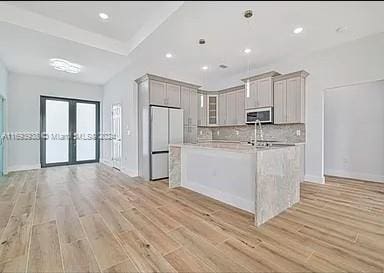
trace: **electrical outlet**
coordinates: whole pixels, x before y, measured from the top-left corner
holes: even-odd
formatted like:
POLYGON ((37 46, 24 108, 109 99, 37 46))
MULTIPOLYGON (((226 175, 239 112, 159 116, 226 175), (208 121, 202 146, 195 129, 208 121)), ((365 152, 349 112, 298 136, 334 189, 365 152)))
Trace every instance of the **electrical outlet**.
POLYGON ((217 133, 218 137, 220 135, 220 131, 218 129, 217 133))
POLYGON ((200 131, 200 135, 203 135, 203 131, 201 129, 200 131))
POLYGON ((299 136, 301 135, 301 130, 299 129, 297 130, 296 131, 296 135, 299 136))
POLYGON ((237 136, 239 135, 239 130, 237 130, 235 131, 237 136))

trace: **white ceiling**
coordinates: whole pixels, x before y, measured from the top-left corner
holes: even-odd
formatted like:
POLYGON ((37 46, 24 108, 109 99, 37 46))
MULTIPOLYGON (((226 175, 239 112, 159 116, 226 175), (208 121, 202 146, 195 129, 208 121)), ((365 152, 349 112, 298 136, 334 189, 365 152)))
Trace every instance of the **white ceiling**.
POLYGON ((8 12, 0 12, 0 57, 10 69, 21 72, 63 77, 75 80, 100 84, 104 83, 124 67, 141 67, 142 73, 149 72, 201 83, 247 70, 248 64, 252 68, 257 68, 294 54, 301 54, 330 47, 376 33, 384 32, 384 2, 378 2, 239 2, 163 2, 159 4, 144 2, 100 2, 89 4, 85 2, 34 2, 8 3, 4 6, 8 12), (68 75, 52 70, 48 65, 48 59, 55 57, 64 58, 85 66, 85 71, 77 75, 68 75), (111 19, 105 24, 98 19, 98 12, 107 12, 111 19), (242 15, 245 9, 253 9, 254 16, 247 21, 242 15), (297 26, 304 26, 304 31, 299 35, 293 35, 292 30, 297 26), (206 46, 199 46, 197 42, 199 38, 205 38, 207 42, 206 46), (168 52, 172 52, 175 57, 168 60, 163 56, 168 52), (248 46, 253 52, 246 57, 243 51, 248 46), (346 26, 348 31, 337 33, 336 28, 346 26), (217 67, 222 63, 230 67, 224 71, 217 67), (202 71, 200 67, 208 64, 209 71, 202 71), (24 20, 19 20, 22 13, 24 20))

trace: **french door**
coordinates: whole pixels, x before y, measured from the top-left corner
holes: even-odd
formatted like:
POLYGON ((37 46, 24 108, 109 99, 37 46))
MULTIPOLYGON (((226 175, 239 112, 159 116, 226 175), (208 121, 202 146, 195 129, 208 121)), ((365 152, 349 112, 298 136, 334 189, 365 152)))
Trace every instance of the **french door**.
POLYGON ((85 163, 99 162, 99 151, 100 144, 99 140, 100 120, 99 114, 100 110, 99 102, 64 98, 40 96, 40 119, 41 135, 40 148, 41 166, 45 167, 85 163))

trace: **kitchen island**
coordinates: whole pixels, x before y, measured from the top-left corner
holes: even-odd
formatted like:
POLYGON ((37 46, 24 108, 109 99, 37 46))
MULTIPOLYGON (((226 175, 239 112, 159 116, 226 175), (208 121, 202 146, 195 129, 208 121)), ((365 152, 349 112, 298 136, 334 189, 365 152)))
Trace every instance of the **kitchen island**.
POLYGON ((255 225, 259 226, 293 205, 300 201, 300 184, 303 180, 304 175, 303 166, 303 153, 304 145, 299 144, 285 145, 278 145, 270 147, 257 147, 241 143, 231 143, 210 142, 206 143, 170 145, 169 168, 169 188, 184 187, 228 204, 255 214, 255 225))

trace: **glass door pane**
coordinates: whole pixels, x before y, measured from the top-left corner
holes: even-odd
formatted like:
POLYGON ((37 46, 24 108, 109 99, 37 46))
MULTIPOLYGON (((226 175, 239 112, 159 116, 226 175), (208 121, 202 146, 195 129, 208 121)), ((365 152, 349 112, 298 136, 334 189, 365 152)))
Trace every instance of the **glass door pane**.
POLYGON ((53 100, 46 100, 45 119, 46 125, 46 129, 45 131, 47 135, 46 144, 46 155, 45 153, 46 164, 55 163, 65 163, 69 162, 69 101, 53 100))
POLYGON ((96 104, 92 103, 81 103, 77 102, 76 105, 76 161, 81 161, 96 160, 96 104))

